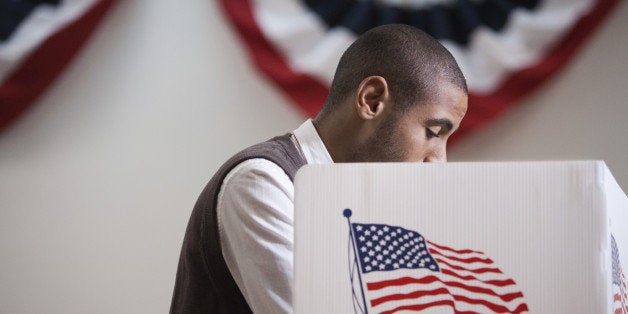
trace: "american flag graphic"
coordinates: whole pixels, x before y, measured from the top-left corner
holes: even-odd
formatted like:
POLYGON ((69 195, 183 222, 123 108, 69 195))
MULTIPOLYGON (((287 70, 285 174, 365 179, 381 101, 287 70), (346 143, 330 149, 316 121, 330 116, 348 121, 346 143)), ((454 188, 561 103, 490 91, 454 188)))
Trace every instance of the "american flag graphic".
POLYGON ((624 314, 628 313, 628 299, 626 281, 621 265, 619 257, 619 251, 614 237, 611 233, 611 247, 612 269, 613 295, 613 309, 615 314, 624 314))
MULTIPOLYGON (((523 298, 523 294, 516 285, 515 281, 502 273, 492 260, 481 252, 467 249, 459 250, 431 242, 417 232, 400 227, 381 224, 350 223, 351 229, 350 239, 355 254, 350 254, 352 272, 360 272, 352 279, 358 279, 360 292, 354 292, 354 305, 357 312, 393 313, 403 311, 414 311, 442 309, 457 313, 520 313, 528 311, 528 307, 523 298)), ((354 291, 357 285, 353 281, 354 291)))

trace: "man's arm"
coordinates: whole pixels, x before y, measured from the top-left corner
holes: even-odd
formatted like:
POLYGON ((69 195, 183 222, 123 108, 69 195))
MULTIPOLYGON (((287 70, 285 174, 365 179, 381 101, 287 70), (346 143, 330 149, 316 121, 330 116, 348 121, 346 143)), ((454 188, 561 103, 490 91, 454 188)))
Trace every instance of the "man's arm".
POLYGON ((233 169, 224 180, 218 197, 217 210, 218 224, 221 247, 227 266, 250 307, 256 313, 292 313, 292 307, 293 233, 293 197, 294 191, 292 182, 282 169, 272 162, 264 159, 253 159, 244 162, 233 169))

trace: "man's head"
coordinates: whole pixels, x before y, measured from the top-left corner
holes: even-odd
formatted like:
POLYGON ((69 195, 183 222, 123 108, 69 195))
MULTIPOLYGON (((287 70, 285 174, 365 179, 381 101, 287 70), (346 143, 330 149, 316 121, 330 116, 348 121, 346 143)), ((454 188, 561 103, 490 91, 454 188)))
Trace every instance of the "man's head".
POLYGON ((385 25, 370 30, 358 38, 344 53, 337 68, 327 101, 315 121, 317 128, 335 161, 446 161, 445 145, 449 135, 455 131, 466 112, 467 102, 467 89, 464 77, 454 58, 438 41, 416 28, 405 25, 385 25))

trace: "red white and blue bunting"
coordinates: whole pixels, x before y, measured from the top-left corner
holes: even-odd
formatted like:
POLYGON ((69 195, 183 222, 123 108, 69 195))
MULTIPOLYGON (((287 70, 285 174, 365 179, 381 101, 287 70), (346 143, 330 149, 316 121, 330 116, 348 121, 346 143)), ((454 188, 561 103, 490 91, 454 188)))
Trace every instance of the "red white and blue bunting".
POLYGON ((224 10, 243 39, 257 67, 278 85, 291 100, 310 116, 314 116, 324 103, 338 60, 346 48, 362 33, 375 26, 392 23, 401 23, 413 25, 431 34, 450 50, 459 63, 468 81, 469 93, 469 110, 458 133, 463 135, 496 117, 506 109, 516 104, 561 69, 618 2, 614 0, 381 0, 309 0, 301 1, 279 0, 221 0, 224 10))
MULTIPOLYGON (((323 104, 337 63, 342 53, 358 35, 377 25, 392 23, 404 23, 417 26, 440 40, 455 55, 467 78, 470 91, 470 107, 458 134, 466 134, 495 117, 538 87, 563 67, 618 2, 614 0, 331 0, 220 0, 225 12, 243 39, 256 66, 282 90, 306 115, 314 116, 323 104)), ((31 105, 55 79, 78 51, 115 0, 0 0, 0 131, 31 105)))
POLYGON ((57 77, 78 51, 115 0, 24 0, 20 1, 10 0, 0 0, 0 131, 29 107, 57 77))

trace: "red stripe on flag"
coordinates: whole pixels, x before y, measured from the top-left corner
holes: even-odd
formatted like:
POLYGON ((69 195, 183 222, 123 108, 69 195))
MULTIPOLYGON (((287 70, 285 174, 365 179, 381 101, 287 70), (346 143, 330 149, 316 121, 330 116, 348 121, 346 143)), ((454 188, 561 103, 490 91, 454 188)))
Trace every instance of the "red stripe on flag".
POLYGON ((367 283, 367 289, 370 291, 382 289, 391 286, 399 286, 416 283, 421 284, 426 284, 439 280, 434 276, 427 276, 419 279, 410 277, 403 277, 395 279, 381 281, 377 282, 367 283))
POLYGON ((416 311, 421 311, 428 308, 432 307, 443 306, 448 306, 454 309, 456 314, 477 314, 476 312, 470 311, 463 311, 457 310, 453 301, 449 300, 443 300, 441 301, 432 302, 424 304, 416 305, 401 306, 391 310, 387 311, 381 312, 381 314, 392 314, 396 312, 405 310, 416 311))
MULTIPOLYGON (((423 297, 429 296, 446 295, 452 297, 454 300, 459 301, 473 300, 474 304, 480 303, 488 307, 500 307, 506 309, 508 309, 504 306, 495 304, 491 302, 484 300, 475 299, 467 298, 463 296, 456 295, 452 295, 448 289, 444 288, 437 288, 439 289, 429 290, 414 291, 406 294, 394 294, 378 298, 371 301, 371 306, 374 307, 390 301, 396 301, 407 300, 412 299, 417 300, 423 297)), ((521 307, 521 304, 517 305, 521 307)))
POLYGON ((422 297, 430 296, 443 295, 448 295, 451 293, 445 288, 439 288, 432 290, 420 290, 405 294, 393 294, 371 300, 371 306, 374 307, 389 301, 396 301, 410 299, 418 299, 422 297))
POLYGON ((527 304, 523 303, 519 304, 513 311, 504 306, 496 305, 485 300, 477 300, 473 299, 463 296, 458 295, 454 295, 454 300, 460 301, 471 304, 481 305, 485 306, 491 310, 496 313, 520 313, 524 311, 528 311, 527 304))
POLYGON ((46 89, 61 73, 84 44, 89 36, 116 0, 102 0, 94 5, 81 17, 62 28, 48 38, 20 64, 17 70, 8 76, 0 86, 0 132, 20 115, 35 101, 41 96, 46 89))
MULTIPOLYGON (((525 311, 529 311, 527 304, 523 303, 518 305, 514 310, 510 310, 503 306, 495 305, 491 303, 484 300, 476 300, 472 299, 462 296, 452 296, 458 301, 462 301, 471 304, 479 305, 483 305, 490 309, 496 313, 521 313, 525 311)), ((469 313, 477 313, 472 311, 461 311, 456 308, 456 304, 450 300, 444 300, 442 301, 433 302, 426 304, 422 304, 401 306, 388 311, 380 312, 383 314, 391 314, 400 311, 419 311, 431 307, 444 305, 448 305, 454 309, 456 314, 469 313)))
POLYGON ((497 294, 494 290, 485 288, 468 285, 457 281, 444 281, 435 276, 427 276, 420 278, 404 277, 396 279, 388 280, 377 282, 367 283, 367 290, 372 291, 395 286, 402 286, 410 284, 429 284, 435 282, 441 282, 447 287, 459 288, 470 292, 488 295, 496 297, 506 302, 510 302, 514 299, 523 297, 522 292, 517 292, 502 294, 497 294))
POLYGON ((433 246, 442 250, 444 250, 459 254, 467 254, 471 253, 484 254, 483 252, 471 250, 470 249, 458 250, 432 242, 428 240, 425 241, 430 245, 433 246))
POLYGON ((475 280, 484 283, 500 287, 503 287, 516 284, 513 279, 499 280, 481 280, 476 277, 471 275, 465 276, 459 274, 451 270, 447 269, 440 269, 443 274, 458 278, 464 280, 475 280))
POLYGON ((435 255, 439 255, 448 259, 460 262, 467 263, 478 263, 491 264, 494 262, 489 258, 481 258, 477 257, 467 258, 461 258, 459 257, 446 255, 432 248, 429 248, 430 253, 434 254, 435 255))

